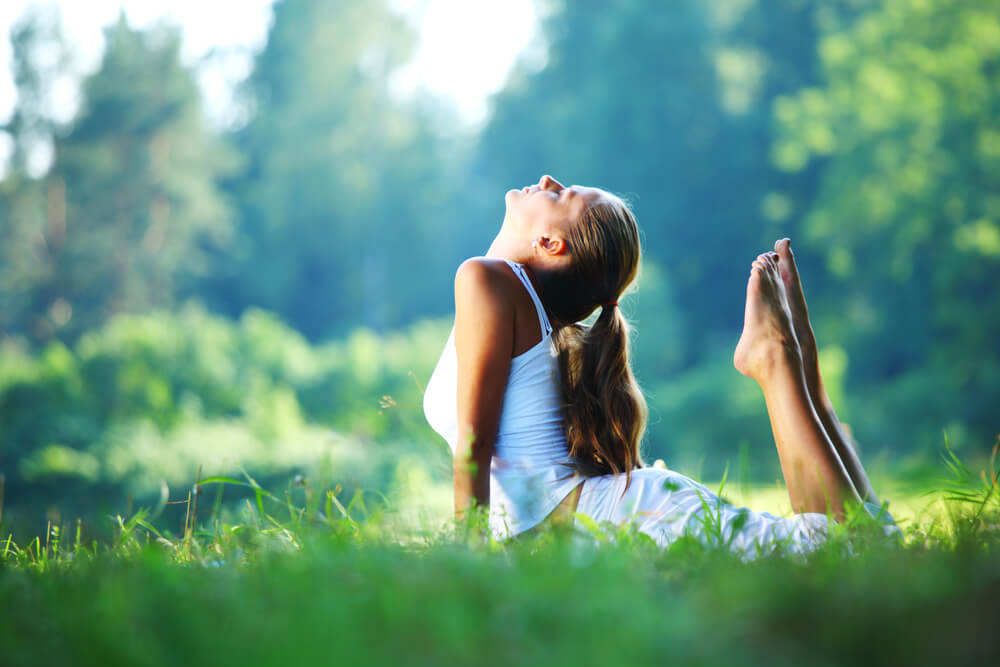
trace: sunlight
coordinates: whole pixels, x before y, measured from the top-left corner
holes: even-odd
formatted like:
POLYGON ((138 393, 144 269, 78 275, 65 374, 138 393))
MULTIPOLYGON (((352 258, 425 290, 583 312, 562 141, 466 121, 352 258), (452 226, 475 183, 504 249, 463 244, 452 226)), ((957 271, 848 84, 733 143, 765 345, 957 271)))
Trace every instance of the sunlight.
MULTIPOLYGON (((538 23, 532 0, 510 0, 504 3, 469 3, 458 0, 401 0, 393 4, 414 18, 422 33, 414 62, 400 73, 395 84, 400 93, 407 94, 423 89, 451 98, 462 120, 472 124, 483 120, 487 111, 487 97, 500 88, 518 55, 538 34, 538 23)), ((233 87, 250 72, 252 53, 263 46, 270 23, 273 0, 243 0, 235 12, 232 3, 207 3, 197 0, 89 0, 85 3, 65 1, 47 3, 59 7, 73 50, 77 52, 86 74, 97 68, 103 49, 102 28, 115 21, 123 10, 133 26, 142 28, 164 19, 184 27, 184 60, 190 64, 199 63, 199 78, 209 119, 223 126, 239 121, 238 111, 231 108, 233 87)), ((8 38, 0 42, 0 122, 5 122, 13 111, 16 94, 10 70, 12 55, 8 38)), ((0 6, 0 30, 5 36, 29 7, 45 4, 26 0, 12 0, 0 6)), ((78 102, 76 95, 62 95, 54 102, 60 106, 52 115, 61 118, 71 118, 78 102)))

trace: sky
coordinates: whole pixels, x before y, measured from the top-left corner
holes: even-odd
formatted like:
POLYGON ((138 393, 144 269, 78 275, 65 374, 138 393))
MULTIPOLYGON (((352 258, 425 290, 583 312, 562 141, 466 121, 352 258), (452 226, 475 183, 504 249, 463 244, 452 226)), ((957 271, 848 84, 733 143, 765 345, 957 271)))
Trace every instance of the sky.
MULTIPOLYGON (((271 18, 272 0, 69 0, 53 1, 1 0, 0 9, 0 124, 8 120, 17 98, 11 77, 10 28, 30 5, 55 4, 60 8, 67 34, 86 74, 97 68, 103 49, 102 27, 114 22, 123 8, 132 26, 141 28, 164 18, 184 27, 183 59, 190 64, 214 50, 228 55, 214 59, 215 65, 204 69, 199 76, 209 118, 225 126, 229 90, 250 71, 250 54, 264 45, 271 18)), ((500 89, 516 57, 538 37, 538 23, 532 0, 396 0, 395 5, 416 18, 421 30, 421 42, 413 64, 399 76, 399 89, 404 92, 422 87, 452 98, 462 119, 473 125, 486 118, 488 95, 500 89)), ((55 96, 58 118, 71 119, 79 100, 74 86, 68 82, 55 96)))

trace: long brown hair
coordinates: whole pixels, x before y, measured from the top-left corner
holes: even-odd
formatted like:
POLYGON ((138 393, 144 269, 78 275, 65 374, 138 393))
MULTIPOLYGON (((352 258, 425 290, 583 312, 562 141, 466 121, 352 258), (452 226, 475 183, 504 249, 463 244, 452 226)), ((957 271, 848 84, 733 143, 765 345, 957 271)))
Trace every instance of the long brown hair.
POLYGON ((641 250, 638 226, 632 212, 619 198, 608 195, 605 200, 586 209, 566 239, 570 259, 569 268, 537 275, 541 296, 553 319, 555 343, 558 351, 566 434, 570 455, 582 475, 589 476, 625 472, 629 484, 631 470, 644 466, 638 447, 646 424, 647 406, 629 363, 629 324, 615 303, 637 275, 641 250), (592 325, 581 323, 600 307, 602 311, 592 325))

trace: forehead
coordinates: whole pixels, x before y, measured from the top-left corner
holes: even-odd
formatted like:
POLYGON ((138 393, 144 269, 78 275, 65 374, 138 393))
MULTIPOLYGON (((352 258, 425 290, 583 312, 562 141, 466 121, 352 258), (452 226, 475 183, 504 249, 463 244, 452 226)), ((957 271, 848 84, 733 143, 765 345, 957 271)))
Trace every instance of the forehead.
POLYGON ((607 192, 598 188, 584 186, 572 185, 567 188, 568 194, 562 197, 566 213, 566 222, 571 225, 580 220, 585 211, 594 206, 606 202, 610 202, 612 198, 607 192))
POLYGON ((568 188, 576 193, 589 204, 595 204, 602 199, 606 198, 610 199, 610 195, 599 188, 591 188, 584 185, 572 185, 568 188))
POLYGON ((572 185, 569 189, 577 195, 574 199, 578 200, 582 208, 589 207, 604 202, 610 202, 613 198, 607 192, 598 188, 576 185, 572 185))

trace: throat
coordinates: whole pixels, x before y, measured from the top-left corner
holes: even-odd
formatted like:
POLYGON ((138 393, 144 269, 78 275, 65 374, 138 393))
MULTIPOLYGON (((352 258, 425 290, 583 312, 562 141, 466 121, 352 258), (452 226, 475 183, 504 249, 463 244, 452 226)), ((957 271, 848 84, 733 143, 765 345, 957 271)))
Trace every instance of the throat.
POLYGON ((513 238, 501 231, 491 244, 485 256, 489 258, 510 260, 522 264, 530 263, 531 257, 531 242, 523 239, 513 238))

